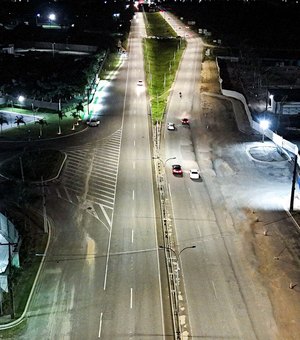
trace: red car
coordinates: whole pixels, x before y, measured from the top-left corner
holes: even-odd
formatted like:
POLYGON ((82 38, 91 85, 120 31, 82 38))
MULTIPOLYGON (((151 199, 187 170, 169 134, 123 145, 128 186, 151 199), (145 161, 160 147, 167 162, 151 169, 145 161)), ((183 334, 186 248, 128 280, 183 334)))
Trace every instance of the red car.
POLYGON ((189 125, 189 119, 188 118, 184 118, 181 120, 182 124, 183 125, 189 125))
POLYGON ((172 171, 173 175, 177 175, 182 176, 183 174, 183 173, 182 169, 180 165, 176 164, 177 165, 172 165, 172 171))

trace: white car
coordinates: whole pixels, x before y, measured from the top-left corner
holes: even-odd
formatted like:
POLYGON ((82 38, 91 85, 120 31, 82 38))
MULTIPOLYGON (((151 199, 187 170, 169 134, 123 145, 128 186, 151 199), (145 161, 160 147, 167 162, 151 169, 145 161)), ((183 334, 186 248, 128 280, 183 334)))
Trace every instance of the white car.
POLYGON ((143 81, 142 80, 138 80, 137 85, 138 86, 143 86, 143 81))
POLYGON ((95 119, 97 118, 93 118, 89 120, 85 123, 89 126, 92 127, 98 127, 100 124, 100 120, 95 119))
POLYGON ((190 179, 196 179, 194 180, 199 179, 200 179, 200 173, 198 169, 192 169, 189 171, 190 179))
POLYGON ((173 131, 177 128, 175 128, 175 124, 170 122, 167 124, 167 129, 171 131, 173 131))

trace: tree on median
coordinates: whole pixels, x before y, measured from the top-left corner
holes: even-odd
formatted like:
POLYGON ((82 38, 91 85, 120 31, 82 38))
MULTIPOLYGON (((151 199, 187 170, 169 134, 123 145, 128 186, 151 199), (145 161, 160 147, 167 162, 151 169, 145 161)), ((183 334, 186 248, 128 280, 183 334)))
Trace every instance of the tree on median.
POLYGON ((67 117, 67 115, 61 110, 60 110, 57 112, 58 116, 58 134, 59 136, 62 132, 61 131, 60 121, 64 118, 62 117, 67 117))

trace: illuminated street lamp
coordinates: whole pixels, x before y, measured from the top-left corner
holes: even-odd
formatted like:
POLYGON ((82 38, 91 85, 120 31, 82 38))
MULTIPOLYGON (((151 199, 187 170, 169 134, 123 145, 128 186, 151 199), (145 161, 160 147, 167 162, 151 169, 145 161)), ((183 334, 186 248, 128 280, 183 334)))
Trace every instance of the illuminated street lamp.
POLYGON ((50 21, 51 22, 56 20, 56 15, 54 13, 50 13, 48 17, 50 21))
POLYGON ((18 101, 21 103, 23 103, 25 99, 25 97, 21 95, 18 97, 18 101))
POLYGON ((174 157, 167 158, 164 162, 158 155, 157 157, 153 157, 151 158, 156 159, 162 162, 165 168, 167 162, 170 160, 172 160, 176 159, 176 156, 174 157))
POLYGON ((19 95, 18 99, 18 103, 19 101, 21 108, 23 103, 24 103, 25 97, 23 95, 19 95))
POLYGON ((50 26, 51 29, 51 26, 52 22, 56 20, 56 15, 54 13, 50 13, 48 17, 50 26))
POLYGON ((264 143, 265 130, 269 128, 270 122, 267 120, 261 120, 260 123, 260 127, 262 131, 262 143, 264 143))
POLYGON ((36 19, 36 25, 37 27, 39 23, 38 22, 38 18, 40 18, 40 14, 38 14, 40 13, 36 14, 35 21, 36 19))

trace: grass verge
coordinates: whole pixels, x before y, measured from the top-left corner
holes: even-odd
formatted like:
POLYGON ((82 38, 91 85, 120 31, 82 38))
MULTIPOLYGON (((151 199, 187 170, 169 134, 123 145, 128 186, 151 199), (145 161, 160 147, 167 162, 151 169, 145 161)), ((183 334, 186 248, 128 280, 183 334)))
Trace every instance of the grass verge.
POLYGON ((148 91, 150 98, 152 118, 153 122, 162 121, 164 116, 170 90, 174 81, 181 58, 186 45, 185 40, 180 37, 176 37, 176 34, 170 26, 159 13, 146 13, 146 18, 147 34, 151 36, 155 35, 160 38, 144 39, 143 45, 144 51, 144 57, 146 76, 148 87, 148 91))
MULTIPOLYGON (((32 111, 24 109, 8 108, 7 107, 0 110, 5 111, 5 115, 9 117, 9 122, 10 128, 6 129, 0 130, 0 139, 11 140, 19 140, 28 141, 40 139, 54 138, 57 137, 60 129, 60 135, 69 135, 82 130, 86 128, 85 124, 80 120, 76 126, 77 119, 73 118, 72 113, 66 113, 61 120, 56 112, 40 112, 33 114, 32 111), (31 122, 24 124, 20 123, 18 128, 13 122, 14 118, 17 115, 30 116, 31 122), (43 125, 39 123, 40 118, 46 123, 43 125)), ((8 124, 3 124, 4 128, 8 124)))

